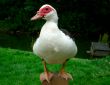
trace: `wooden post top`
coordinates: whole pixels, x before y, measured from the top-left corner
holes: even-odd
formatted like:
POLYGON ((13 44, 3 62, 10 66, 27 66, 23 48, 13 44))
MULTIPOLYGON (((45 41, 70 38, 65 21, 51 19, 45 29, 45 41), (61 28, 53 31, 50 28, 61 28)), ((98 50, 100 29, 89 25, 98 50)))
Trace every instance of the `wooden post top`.
POLYGON ((54 73, 53 77, 50 81, 50 83, 48 83, 45 79, 42 83, 42 85, 70 85, 68 84, 69 82, 68 83, 69 80, 70 79, 67 80, 63 78, 62 79, 59 75, 58 77, 58 73, 54 73))

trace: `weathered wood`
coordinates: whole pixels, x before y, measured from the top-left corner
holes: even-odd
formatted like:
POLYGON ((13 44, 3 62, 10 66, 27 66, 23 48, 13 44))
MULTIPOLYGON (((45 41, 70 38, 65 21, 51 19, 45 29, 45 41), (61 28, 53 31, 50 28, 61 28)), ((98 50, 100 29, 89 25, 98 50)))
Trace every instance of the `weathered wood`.
POLYGON ((87 53, 89 53, 93 56, 105 56, 110 54, 110 50, 109 45, 108 43, 94 42, 91 43, 90 51, 87 51, 87 53))
POLYGON ((59 77, 57 73, 54 73, 54 75, 52 79, 51 79, 49 84, 45 79, 42 83, 42 85, 70 85, 68 84, 69 80, 70 79, 67 80, 63 78, 60 77, 60 75, 59 77))
POLYGON ((107 43, 96 42, 92 42, 91 45, 92 49, 95 50, 96 50, 109 51, 110 51, 109 44, 107 43))

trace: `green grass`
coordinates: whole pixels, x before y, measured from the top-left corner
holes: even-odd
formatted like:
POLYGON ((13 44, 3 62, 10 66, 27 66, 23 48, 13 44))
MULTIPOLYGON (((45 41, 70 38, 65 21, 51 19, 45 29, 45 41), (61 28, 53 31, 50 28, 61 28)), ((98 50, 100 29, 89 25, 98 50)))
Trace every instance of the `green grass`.
MULTIPOLYGON (((31 52, 17 50, 13 49, 5 48, 0 48, 0 85, 41 85, 41 84, 39 80, 39 76, 42 71, 43 73, 43 66, 41 61, 39 57, 37 57, 31 52)), ((110 85, 110 56, 107 56, 107 57, 100 59, 91 59, 93 60, 83 59, 75 58, 70 60, 67 64, 66 69, 67 72, 71 73, 74 79, 73 81, 70 81, 70 85, 110 85)), ((53 71, 59 71, 61 65, 48 65, 49 70, 53 71)))

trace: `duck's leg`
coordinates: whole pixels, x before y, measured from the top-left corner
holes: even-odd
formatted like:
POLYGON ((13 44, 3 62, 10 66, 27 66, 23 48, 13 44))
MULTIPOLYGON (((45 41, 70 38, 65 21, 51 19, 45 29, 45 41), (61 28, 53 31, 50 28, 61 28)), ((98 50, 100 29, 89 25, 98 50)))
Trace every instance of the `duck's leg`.
POLYGON ((49 83, 51 79, 53 76, 53 75, 50 71, 49 73, 46 66, 46 62, 43 60, 42 60, 44 67, 44 73, 41 73, 40 78, 41 82, 43 82, 45 80, 49 83))
POLYGON ((70 75, 72 74, 70 74, 66 72, 65 73, 64 67, 65 69, 66 62, 69 60, 66 60, 63 64, 61 69, 59 73, 59 76, 67 80, 70 79, 74 80, 73 79, 72 76, 70 75))

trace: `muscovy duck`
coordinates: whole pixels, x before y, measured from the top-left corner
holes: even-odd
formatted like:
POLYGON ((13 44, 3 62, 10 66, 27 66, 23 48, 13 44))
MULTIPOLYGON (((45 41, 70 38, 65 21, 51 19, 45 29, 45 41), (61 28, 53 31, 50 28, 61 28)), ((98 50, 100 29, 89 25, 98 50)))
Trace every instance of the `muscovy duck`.
POLYGON ((33 46, 33 53, 40 57, 43 61, 44 68, 44 72, 42 76, 40 77, 41 81, 46 80, 49 82, 53 75, 52 73, 48 71, 46 67, 46 63, 51 64, 62 64, 62 67, 59 73, 59 76, 64 78, 66 79, 71 78, 72 80, 72 76, 68 73, 67 74, 64 70, 65 65, 67 60, 74 57, 77 53, 77 47, 74 40, 67 35, 65 34, 59 29, 58 24, 58 20, 57 11, 50 5, 46 4, 42 6, 39 10, 40 11, 37 11, 36 15, 31 18, 31 20, 44 19, 46 20, 46 22, 41 29, 39 37, 37 38, 33 46))

